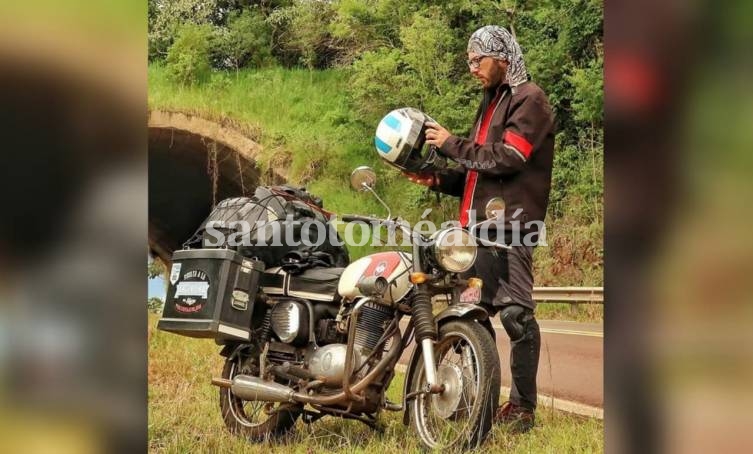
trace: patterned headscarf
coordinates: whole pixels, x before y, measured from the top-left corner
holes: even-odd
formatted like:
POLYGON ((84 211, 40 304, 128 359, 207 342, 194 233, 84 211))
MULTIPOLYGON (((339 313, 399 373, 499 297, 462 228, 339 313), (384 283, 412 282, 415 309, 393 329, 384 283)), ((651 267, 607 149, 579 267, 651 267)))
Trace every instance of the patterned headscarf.
POLYGON ((528 80, 528 74, 525 65, 520 47, 514 37, 504 28, 494 25, 489 25, 481 28, 474 32, 470 38, 468 43, 467 52, 473 52, 482 56, 489 56, 494 58, 507 60, 509 64, 507 71, 507 78, 506 82, 512 87, 522 84, 528 80))

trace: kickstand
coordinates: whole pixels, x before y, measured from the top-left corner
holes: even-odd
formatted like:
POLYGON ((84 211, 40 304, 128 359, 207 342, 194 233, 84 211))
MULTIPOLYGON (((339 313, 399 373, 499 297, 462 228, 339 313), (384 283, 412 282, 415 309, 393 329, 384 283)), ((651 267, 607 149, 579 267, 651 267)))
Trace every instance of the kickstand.
POLYGON ((325 416, 325 413, 319 412, 304 411, 302 415, 302 421, 307 424, 311 424, 315 422, 325 416))

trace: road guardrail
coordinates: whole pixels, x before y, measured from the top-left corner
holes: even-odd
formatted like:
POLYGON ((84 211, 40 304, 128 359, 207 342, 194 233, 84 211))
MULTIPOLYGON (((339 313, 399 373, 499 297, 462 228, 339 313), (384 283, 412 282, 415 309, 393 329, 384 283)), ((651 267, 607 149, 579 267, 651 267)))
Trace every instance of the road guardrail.
POLYGON ((604 304, 603 287, 534 287, 533 292, 533 299, 538 302, 544 303, 549 302, 576 303, 597 304, 604 304))
MULTIPOLYGON (((603 291, 603 287, 534 287, 533 292, 533 300, 539 303, 559 303, 582 304, 604 304, 603 291)), ((435 302, 446 301, 445 295, 436 295, 435 302)))

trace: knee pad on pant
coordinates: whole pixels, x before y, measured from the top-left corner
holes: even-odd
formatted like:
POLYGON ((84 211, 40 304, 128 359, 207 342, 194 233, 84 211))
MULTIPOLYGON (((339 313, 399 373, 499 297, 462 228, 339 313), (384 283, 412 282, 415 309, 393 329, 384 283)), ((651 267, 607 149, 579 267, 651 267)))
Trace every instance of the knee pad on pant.
POLYGON ((500 316, 501 322, 511 341, 515 342, 516 341, 522 339, 525 334, 525 326, 528 318, 524 316, 531 310, 516 304, 505 306, 500 312, 500 316))

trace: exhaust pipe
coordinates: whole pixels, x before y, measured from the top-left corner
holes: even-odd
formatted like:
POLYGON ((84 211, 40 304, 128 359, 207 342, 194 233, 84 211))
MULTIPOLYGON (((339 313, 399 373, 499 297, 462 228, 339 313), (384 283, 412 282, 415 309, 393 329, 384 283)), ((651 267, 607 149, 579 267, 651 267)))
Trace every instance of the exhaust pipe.
POLYGON ((271 402, 295 402, 294 396, 295 392, 293 389, 277 383, 264 381, 260 378, 246 375, 238 375, 233 378, 230 388, 233 394, 244 400, 251 400, 271 402))
MULTIPOLYGON (((246 375, 238 375, 232 380, 217 378, 212 378, 212 384, 224 388, 230 388, 232 393, 244 400, 252 400, 272 402, 284 402, 310 404, 329 406, 340 404, 346 404, 352 400, 344 391, 329 395, 313 395, 297 392, 293 389, 277 383, 264 381, 259 378, 246 375)), ((391 348, 378 364, 354 385, 349 390, 350 394, 360 393, 391 365, 394 365, 400 355, 402 342, 400 331, 396 330, 393 335, 391 348)))

